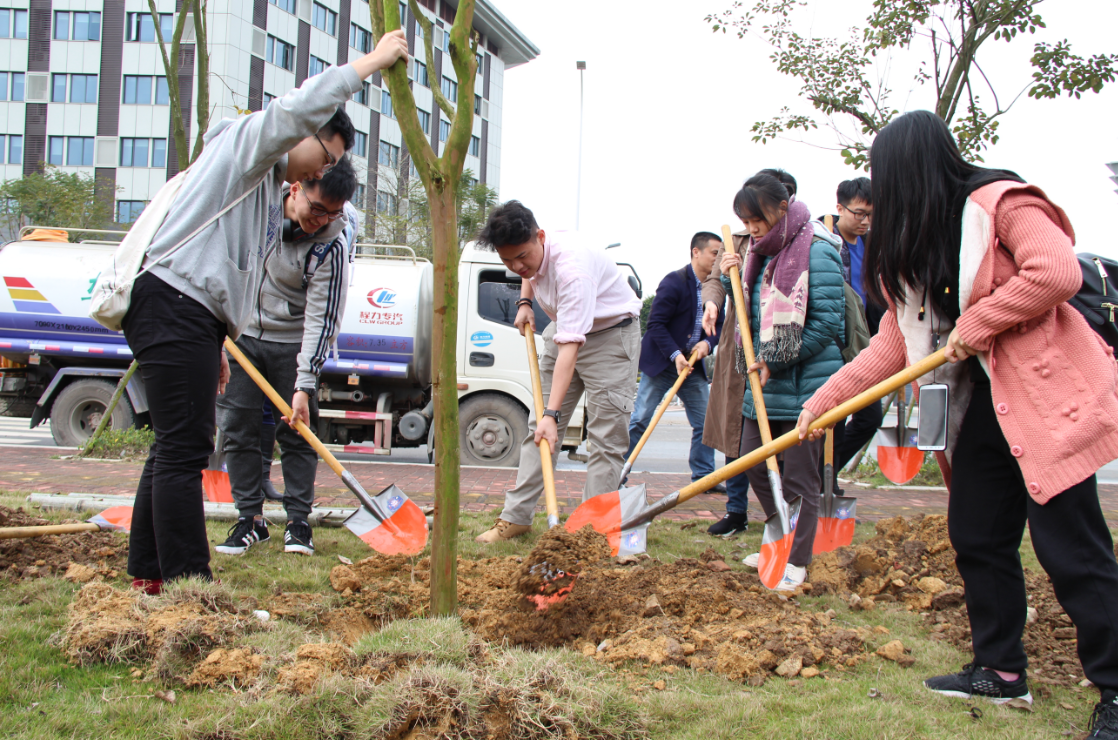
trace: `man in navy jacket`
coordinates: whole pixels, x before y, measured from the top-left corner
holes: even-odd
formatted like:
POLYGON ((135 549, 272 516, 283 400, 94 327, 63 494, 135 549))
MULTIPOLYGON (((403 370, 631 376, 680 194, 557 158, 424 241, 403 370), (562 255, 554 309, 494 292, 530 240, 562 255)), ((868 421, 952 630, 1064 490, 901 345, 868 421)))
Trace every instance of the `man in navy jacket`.
POLYGON ((699 232, 691 239, 690 264, 665 276, 656 291, 641 348, 640 365, 642 376, 629 426, 630 445, 626 458, 630 455, 646 429, 664 395, 687 367, 687 361, 694 350, 698 353, 695 369, 680 387, 677 395, 683 403, 693 431, 689 459, 693 481, 714 472, 714 450, 701 442, 709 394, 709 381, 702 361, 717 344, 724 317, 721 311, 716 324, 716 334, 705 337, 702 330, 701 284, 710 274, 723 241, 711 232, 699 232))

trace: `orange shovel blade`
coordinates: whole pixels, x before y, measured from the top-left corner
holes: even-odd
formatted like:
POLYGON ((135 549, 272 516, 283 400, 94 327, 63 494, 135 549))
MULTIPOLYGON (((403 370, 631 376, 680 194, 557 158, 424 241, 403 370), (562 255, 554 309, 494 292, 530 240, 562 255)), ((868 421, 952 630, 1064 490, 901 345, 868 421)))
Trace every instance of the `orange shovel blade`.
POLYGON ((776 588, 784 577, 795 535, 801 501, 798 497, 794 502, 789 502, 789 532, 782 532, 779 517, 775 514, 769 517, 765 524, 758 567, 760 579, 765 586, 771 590, 776 588))
POLYGON ((103 511, 93 516, 89 521, 97 525, 104 530, 112 530, 124 532, 130 532, 133 507, 129 506, 114 506, 103 511))
POLYGON ((207 501, 218 503, 233 503, 230 480, 227 471, 206 469, 202 471, 202 477, 204 493, 207 501))
POLYGON ((345 526, 376 551, 385 555, 416 555, 426 547, 428 534, 426 517, 416 504, 394 486, 374 497, 382 510, 390 514, 382 523, 363 506, 343 522, 345 526))
POLYGON ((606 536, 611 548, 611 555, 616 556, 620 550, 622 516, 621 509, 620 490, 595 496, 582 503, 568 518, 564 526, 569 532, 574 533, 588 524, 600 533, 606 536))
POLYGON ((852 497, 834 497, 834 515, 830 517, 819 517, 815 540, 813 546, 813 554, 816 555, 851 545, 855 529, 856 499, 852 497))
POLYGON ((912 480, 920 472, 924 459, 924 452, 914 447, 887 447, 877 446, 877 458, 879 467, 883 475, 892 482, 898 485, 902 485, 912 480))

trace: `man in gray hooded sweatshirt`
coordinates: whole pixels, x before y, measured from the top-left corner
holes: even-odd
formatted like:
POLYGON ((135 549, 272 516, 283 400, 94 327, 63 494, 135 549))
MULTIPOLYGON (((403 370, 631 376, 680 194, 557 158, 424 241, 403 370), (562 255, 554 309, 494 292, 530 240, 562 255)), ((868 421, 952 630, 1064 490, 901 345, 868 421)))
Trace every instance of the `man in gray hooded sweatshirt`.
MULTIPOLYGON (((340 329, 348 285, 348 257, 357 240, 357 211, 348 201, 356 190, 357 178, 348 156, 317 181, 306 181, 284 187, 282 239, 265 261, 263 284, 248 326, 235 344, 283 397, 290 400, 295 418, 312 425, 319 372, 340 329)), ((230 362, 230 378, 226 391, 218 400, 219 424, 225 439, 224 450, 232 491, 239 515, 226 540, 214 548, 221 554, 240 555, 253 545, 270 539, 263 515, 262 465, 262 391, 239 365, 230 362)), ((308 516, 312 511, 318 454, 289 424, 276 424, 275 437, 280 443, 285 492, 282 501, 288 517, 284 539, 285 552, 311 555, 314 551, 308 516)))
POLYGON ((144 265, 152 269, 135 280, 123 328, 146 386, 155 438, 137 489, 130 538, 128 571, 134 578, 132 587, 158 594, 164 581, 190 575, 212 580, 204 517, 201 475, 214 444, 215 398, 228 381, 228 361, 221 347, 226 334, 236 340, 248 324, 260 286, 265 256, 275 249, 282 222, 283 183, 317 179, 344 156, 348 144, 343 133, 352 128, 341 107, 373 73, 407 58, 407 41, 401 30, 384 34, 374 51, 347 65, 329 68, 257 113, 216 123, 206 135, 206 146, 191 170, 148 250, 144 265), (224 208, 236 203, 230 210, 191 239, 186 238, 224 208))

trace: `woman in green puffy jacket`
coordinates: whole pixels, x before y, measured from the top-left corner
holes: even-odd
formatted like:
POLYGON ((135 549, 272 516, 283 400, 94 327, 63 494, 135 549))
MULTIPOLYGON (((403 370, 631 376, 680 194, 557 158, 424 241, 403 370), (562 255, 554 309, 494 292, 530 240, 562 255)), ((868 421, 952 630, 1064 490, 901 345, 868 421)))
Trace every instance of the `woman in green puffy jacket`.
MULTIPOLYGON (((756 362, 748 369, 759 371, 771 431, 774 438, 794 429, 803 404, 844 364, 839 343, 844 331, 845 300, 842 265, 837 249, 823 235, 816 236, 807 206, 795 200, 780 181, 768 174, 758 174, 746 181, 734 200, 734 209, 750 237, 750 247, 742 269, 742 256, 728 251, 720 266, 728 294, 732 294, 728 276, 731 265, 741 269, 756 362)), ((785 452, 782 482, 786 501, 802 498, 791 554, 779 590, 793 591, 803 582, 812 556, 821 486, 818 464, 823 442, 806 442, 785 452)), ((740 452, 743 456, 762 445, 753 395, 748 391, 743 398, 743 428, 740 452)), ((766 470, 762 464, 748 471, 750 482, 768 518, 776 512, 766 470)), ((745 364, 740 335, 736 337, 739 363, 745 364)), ((757 567, 759 553, 745 558, 746 565, 757 567)))

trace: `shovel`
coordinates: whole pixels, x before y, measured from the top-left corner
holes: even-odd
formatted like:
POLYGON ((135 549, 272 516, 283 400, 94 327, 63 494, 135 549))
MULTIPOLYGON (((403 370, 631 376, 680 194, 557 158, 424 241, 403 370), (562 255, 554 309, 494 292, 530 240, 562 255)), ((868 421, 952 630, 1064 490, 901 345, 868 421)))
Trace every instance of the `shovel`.
POLYGON ((207 501, 218 503, 233 503, 230 480, 225 463, 224 436, 219 427, 217 433, 214 452, 209 456, 207 467, 202 473, 203 490, 207 501))
MULTIPOLYGON (((618 553, 616 542, 622 533, 645 525, 657 516, 772 457, 800 443, 798 430, 794 429, 780 437, 741 457, 701 479, 662 498, 651 506, 632 513, 623 509, 619 501, 619 491, 599 495, 587 500, 574 511, 566 522, 566 528, 572 533, 588 523, 610 540, 614 556, 618 553)), ((922 360, 823 414, 809 426, 812 431, 831 427, 839 421, 946 363, 945 350, 941 349, 922 360)))
MULTIPOLYGON (((558 507, 555 490, 554 475, 550 446, 549 442, 542 438, 539 443, 548 529, 559 526, 558 507)), ((526 325, 524 332, 527 348, 537 424, 543 416, 544 404, 542 393, 542 384, 537 353, 534 340, 534 333, 530 325, 526 325)))
POLYGON ((878 465, 883 475, 892 482, 898 485, 906 484, 919 473, 926 455, 915 446, 914 432, 906 426, 912 407, 916 400, 915 395, 909 405, 909 414, 904 412, 902 401, 898 398, 897 407, 897 424, 895 428, 883 428, 878 430, 879 443, 876 449, 878 465))
POLYGON ((102 531, 110 531, 129 532, 133 510, 132 506, 116 506, 107 509, 95 515, 85 523, 0 528, 0 540, 7 539, 29 538, 50 535, 102 531))
POLYGON ((688 369, 680 373, 674 384, 667 392, 648 426, 623 467, 620 478, 623 482, 631 471, 636 459, 681 386, 690 374, 698 358, 697 351, 693 351, 687 362, 688 369))
MULTIPOLYGON (((801 499, 797 497, 791 502, 785 502, 776 456, 767 458, 768 477, 775 510, 765 523, 758 567, 761 581, 768 589, 775 589, 783 579, 792 546, 801 503, 801 499)), ((738 268, 734 265, 730 269, 730 280, 733 291, 738 325, 747 367, 755 363, 749 320, 745 307, 743 286, 738 268)), ((765 446, 771 444, 772 438, 760 380, 759 372, 750 370, 748 376, 762 442, 765 446)), ((733 245, 731 229, 724 224, 723 229, 724 242, 729 245, 733 245)))
MULTIPOLYGON (((353 475, 346 470, 302 421, 296 421, 295 428, 335 472, 346 486, 358 499, 362 506, 344 522, 345 526, 375 550, 386 555, 416 555, 425 548, 428 533, 426 517, 415 503, 393 484, 374 497, 369 496, 353 475)), ((224 346, 271 401, 276 410, 289 419, 294 415, 291 408, 263 377, 231 339, 226 338, 224 346)))
POLYGON ((826 431, 824 457, 824 489, 821 500, 818 523, 813 548, 814 555, 832 551, 840 547, 851 545, 854 532, 856 505, 856 497, 834 496, 833 429, 829 428, 826 431))

